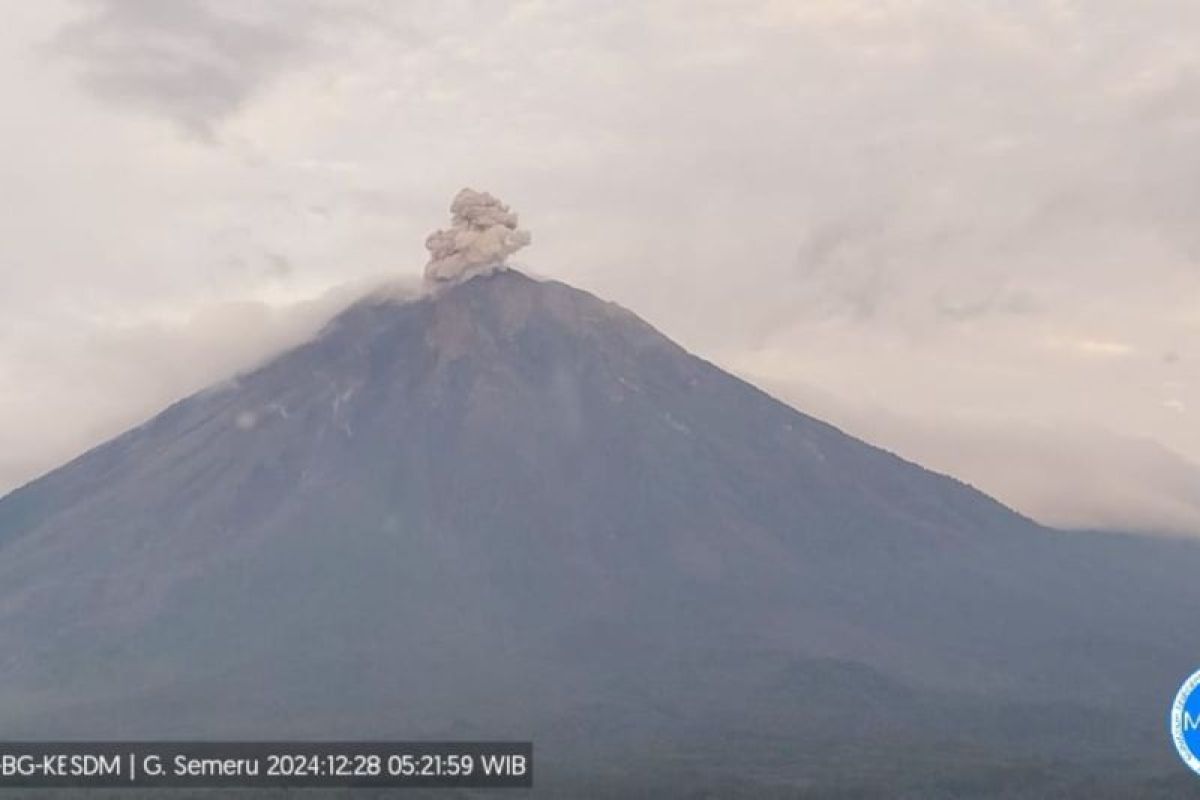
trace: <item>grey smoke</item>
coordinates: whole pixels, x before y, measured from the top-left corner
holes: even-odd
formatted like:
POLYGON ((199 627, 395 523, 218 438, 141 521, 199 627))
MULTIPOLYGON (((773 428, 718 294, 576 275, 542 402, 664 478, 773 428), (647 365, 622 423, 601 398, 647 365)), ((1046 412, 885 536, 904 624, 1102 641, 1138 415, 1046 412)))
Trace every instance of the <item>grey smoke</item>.
POLYGON ((452 224, 448 230, 436 230, 426 239, 426 247, 432 255, 425 269, 425 280, 430 283, 456 281, 472 275, 495 271, 504 267, 507 257, 532 242, 530 232, 518 228, 518 215, 497 198, 488 193, 464 188, 455 197, 451 204, 452 224))

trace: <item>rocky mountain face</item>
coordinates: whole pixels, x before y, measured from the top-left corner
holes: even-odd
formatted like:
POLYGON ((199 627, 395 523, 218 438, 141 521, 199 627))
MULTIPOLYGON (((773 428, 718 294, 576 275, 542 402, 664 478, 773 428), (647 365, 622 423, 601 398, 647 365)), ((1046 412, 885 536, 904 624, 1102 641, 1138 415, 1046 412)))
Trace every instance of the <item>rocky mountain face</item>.
POLYGON ((1126 759, 1150 773, 1171 768, 1162 722, 1177 684, 1200 664, 1200 548, 1188 542, 1045 530, 959 481, 924 470, 796 411, 678 347, 631 313, 576 289, 506 271, 480 276, 413 301, 370 296, 341 313, 317 338, 256 370, 186 400, 0 501, 0 720, 8 737, 535 738, 547 780, 617 781, 623 776, 596 766, 597 753, 636 748, 642 766, 753 741, 757 787, 861 777, 865 765, 836 755, 871 747, 879 775, 912 767, 920 777, 1052 759, 1126 759))

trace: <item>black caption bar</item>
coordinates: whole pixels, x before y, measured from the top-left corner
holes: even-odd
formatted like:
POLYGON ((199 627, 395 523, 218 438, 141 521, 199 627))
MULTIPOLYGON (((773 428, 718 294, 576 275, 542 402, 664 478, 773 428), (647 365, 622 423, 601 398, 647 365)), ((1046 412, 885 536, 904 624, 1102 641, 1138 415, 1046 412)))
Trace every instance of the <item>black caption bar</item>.
POLYGON ((24 742, 0 744, 0 788, 201 787, 414 787, 478 788, 531 787, 533 775, 532 742, 24 742))

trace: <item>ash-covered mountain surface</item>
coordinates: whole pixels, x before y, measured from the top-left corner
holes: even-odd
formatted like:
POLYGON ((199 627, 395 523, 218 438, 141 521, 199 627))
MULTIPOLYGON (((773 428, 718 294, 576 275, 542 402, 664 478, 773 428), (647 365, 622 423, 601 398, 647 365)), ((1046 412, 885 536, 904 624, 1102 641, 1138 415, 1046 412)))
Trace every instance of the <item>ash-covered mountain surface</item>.
POLYGON ((626 792, 632 787, 715 786, 727 794, 911 787, 962 794, 1137 784, 1139 793, 1187 791, 1163 724, 1174 689, 1200 662, 1200 549, 1188 542, 1045 530, 960 482, 922 469, 793 410, 677 346, 627 311, 575 289, 506 270, 449 285, 416 300, 368 297, 340 314, 316 339, 235 380, 183 400, 151 420, 0 500, 0 728, 8 738, 534 738, 540 785, 626 792))

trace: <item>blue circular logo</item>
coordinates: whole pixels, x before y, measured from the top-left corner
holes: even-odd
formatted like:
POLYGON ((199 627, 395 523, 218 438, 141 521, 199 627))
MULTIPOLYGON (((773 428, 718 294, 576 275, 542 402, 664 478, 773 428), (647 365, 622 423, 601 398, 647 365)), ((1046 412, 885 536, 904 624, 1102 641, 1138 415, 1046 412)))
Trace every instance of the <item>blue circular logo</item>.
POLYGON ((1200 670, 1186 680, 1177 693, 1171 712, 1170 722, 1172 737, 1179 755, 1192 770, 1200 775, 1200 670))

